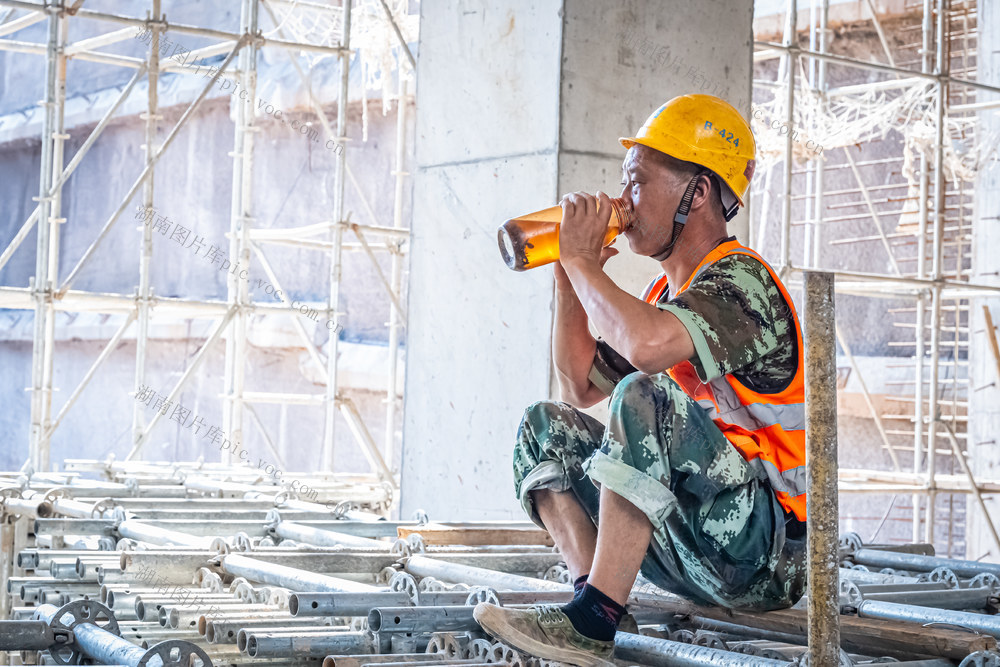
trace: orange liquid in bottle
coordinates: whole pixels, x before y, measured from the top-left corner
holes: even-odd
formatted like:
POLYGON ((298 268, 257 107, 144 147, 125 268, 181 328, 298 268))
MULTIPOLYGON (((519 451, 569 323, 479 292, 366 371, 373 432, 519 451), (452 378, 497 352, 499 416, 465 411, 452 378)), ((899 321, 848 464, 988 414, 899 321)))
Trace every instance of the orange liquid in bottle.
MULTIPOLYGON (((563 213, 561 206, 557 205, 546 209, 507 220, 498 230, 498 241, 502 258, 508 267, 516 271, 522 271, 545 265, 558 260, 559 254, 559 228, 563 213)), ((625 223, 631 220, 631 213, 623 198, 611 198, 612 212, 607 233, 603 242, 604 247, 608 245, 622 232, 625 223)))

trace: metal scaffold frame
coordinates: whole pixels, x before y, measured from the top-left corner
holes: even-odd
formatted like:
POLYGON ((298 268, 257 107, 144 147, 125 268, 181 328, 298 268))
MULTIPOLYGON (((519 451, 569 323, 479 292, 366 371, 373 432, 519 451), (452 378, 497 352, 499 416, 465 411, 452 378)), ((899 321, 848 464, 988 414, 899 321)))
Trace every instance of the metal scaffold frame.
MULTIPOLYGON (((969 115, 996 106, 996 102, 969 103, 970 92, 1000 93, 1000 88, 953 75, 952 40, 964 39, 962 75, 975 69, 968 64, 969 8, 975 16, 975 3, 962 0, 922 0, 921 41, 909 46, 918 48, 919 59, 896 63, 873 5, 869 3, 869 15, 889 64, 871 62, 829 53, 829 0, 811 2, 808 49, 799 44, 797 1, 787 1, 783 43, 755 40, 754 63, 781 58, 776 80, 755 80, 754 85, 773 91, 788 127, 796 126, 796 105, 802 96, 818 99, 824 107, 836 95, 862 95, 874 87, 933 86, 935 129, 932 157, 920 156, 918 226, 912 245, 918 247, 915 259, 916 269, 908 274, 901 271, 872 199, 871 188, 866 188, 854 159, 844 150, 845 163, 831 167, 825 156, 810 159, 804 169, 794 170, 793 132, 788 131, 779 165, 783 175, 780 241, 778 263, 781 276, 795 285, 808 270, 825 270, 837 275, 837 293, 880 298, 913 298, 915 305, 914 380, 914 396, 896 400, 913 403, 912 431, 892 431, 883 421, 901 416, 880 414, 840 327, 836 336, 854 373, 859 377, 862 393, 895 472, 840 470, 841 491, 913 495, 912 538, 934 544, 935 537, 936 494, 970 493, 992 529, 992 519, 982 495, 1000 493, 1000 483, 975 480, 960 442, 966 416, 958 414, 960 384, 968 380, 960 377, 958 348, 968 344, 968 326, 961 326, 961 316, 968 313, 970 298, 1000 296, 1000 286, 973 282, 965 260, 972 223, 966 212, 972 185, 955 178, 955 190, 946 191, 945 142, 952 140, 945 125, 950 113, 969 115), (871 219, 878 235, 835 242, 882 242, 888 254, 892 275, 823 268, 820 256, 824 227, 850 219, 871 219), (829 88, 826 66, 839 65, 897 77, 884 83, 829 88), (865 213, 855 216, 825 217, 824 195, 859 194, 860 198, 838 208, 861 207, 865 213), (858 187, 854 190, 825 193, 824 176, 833 168, 850 167, 858 187), (888 435, 913 434, 913 472, 905 472, 888 435), (791 256, 792 226, 803 226, 804 240, 803 264, 794 263, 791 256), (792 202, 803 199, 806 220, 793 222, 792 202), (793 176, 806 176, 806 194, 793 195, 793 176), (957 466, 962 474, 943 474, 941 454, 947 454, 953 470, 957 466), (958 247, 953 267, 946 267, 945 247, 958 247), (802 61, 809 66, 807 82, 795 83, 802 61), (955 393, 950 401, 939 396, 945 386, 955 393), (941 380, 941 370, 953 364, 951 377, 941 380), (964 32, 953 35, 952 22, 964 25, 964 32), (951 349, 951 361, 941 359, 947 344, 951 349), (943 330, 953 334, 954 340, 942 340, 943 330), (958 225, 950 226, 955 208, 958 225), (949 447, 937 447, 942 437, 949 447), (920 70, 903 67, 919 64, 920 70)), ((764 184, 763 204, 755 208, 753 237, 761 245, 768 218, 769 185, 764 184)), ((913 238, 906 232, 890 235, 894 241, 913 238)), ((1000 537, 991 530, 995 550, 1000 554, 1000 537)), ((866 163, 892 163, 894 158, 866 163)))
MULTIPOLYGON (((346 154, 349 67, 354 52, 350 42, 352 1, 325 8, 340 16, 339 45, 312 44, 287 33, 275 16, 275 6, 296 9, 296 3, 285 0, 241 0, 240 33, 168 22, 159 0, 152 0, 145 19, 83 8, 84 0, 29 1, 0 0, 0 50, 45 56, 46 68, 38 205, 0 256, 1 269, 37 224, 36 271, 28 288, 0 286, 0 307, 35 311, 31 371, 31 429, 27 467, 36 472, 51 470, 50 441, 65 416, 133 323, 136 327, 135 393, 146 384, 150 321, 156 316, 211 319, 215 324, 166 399, 174 402, 218 339, 226 335, 223 428, 235 442, 242 442, 247 414, 276 458, 282 460, 252 404, 275 403, 322 406, 326 417, 320 468, 332 473, 336 414, 340 411, 372 469, 372 477, 395 491, 399 482, 391 467, 396 449, 397 400, 402 399, 396 378, 400 331, 406 322, 403 300, 403 257, 409 233, 403 219, 408 98, 408 78, 415 70, 415 60, 387 3, 380 3, 407 65, 396 69, 398 83, 393 218, 391 227, 380 222, 349 166, 346 154), (139 190, 145 211, 155 208, 154 175, 157 162, 198 109, 217 80, 232 65, 230 72, 252 94, 232 100, 235 112, 229 255, 248 268, 254 255, 277 289, 280 281, 262 246, 269 243, 321 251, 330 259, 329 294, 326 304, 307 304, 332 321, 324 356, 291 308, 252 302, 246 283, 229 271, 226 301, 157 297, 151 284, 152 228, 142 226, 138 288, 134 295, 99 293, 70 288, 139 190), (333 217, 295 229, 256 229, 254 223, 254 139, 256 128, 252 105, 256 88, 258 52, 263 48, 284 49, 309 95, 309 102, 330 142, 337 144, 333 217), (149 83, 145 123, 144 167, 66 279, 58 276, 62 189, 144 74, 149 83), (344 250, 364 251, 389 296, 390 308, 385 442, 379 448, 354 402, 338 388, 337 358, 341 316, 339 292, 344 250), (254 313, 286 314, 328 386, 322 395, 250 391, 246 387, 247 328, 254 313), (66 64, 71 58, 131 68, 135 73, 69 163, 64 165, 66 64), (127 316, 54 418, 52 402, 56 311, 89 311, 127 316), (166 31, 221 40, 190 53, 194 62, 223 53, 227 56, 158 146, 161 117, 157 87, 160 72, 184 72, 184 68, 160 56, 160 40, 166 31), (336 125, 332 126, 310 87, 298 53, 336 55, 340 64, 336 125), (152 33, 146 60, 103 52, 99 48, 134 37, 136 28, 152 33), (105 34, 68 44, 68 23, 72 20, 96 20, 121 26, 105 34), (41 45, 2 37, 23 28, 48 20, 48 41, 41 45), (349 180, 370 223, 353 223, 345 210, 345 183, 349 180), (280 38, 261 35, 260 12, 270 14, 280 38), (376 250, 391 253, 391 273, 387 277, 376 260, 376 250), (345 242, 345 232, 351 232, 358 243, 345 242), (19 9, 29 13, 11 19, 19 9)), ((159 411, 148 421, 138 400, 133 409, 131 449, 126 460, 137 458, 163 414, 159 411)), ((222 462, 235 463, 235 451, 226 450, 222 462)))

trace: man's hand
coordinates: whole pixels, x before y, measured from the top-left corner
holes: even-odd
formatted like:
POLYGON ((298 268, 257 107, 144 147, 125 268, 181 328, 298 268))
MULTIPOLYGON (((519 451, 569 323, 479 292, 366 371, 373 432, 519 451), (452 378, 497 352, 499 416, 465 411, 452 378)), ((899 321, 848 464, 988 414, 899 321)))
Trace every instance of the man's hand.
POLYGON ((576 192, 563 197, 560 202, 563 212, 559 235, 559 244, 560 262, 564 267, 576 261, 589 262, 602 266, 602 250, 612 211, 609 196, 599 191, 597 197, 584 192, 576 192), (601 203, 598 211, 598 198, 601 203))

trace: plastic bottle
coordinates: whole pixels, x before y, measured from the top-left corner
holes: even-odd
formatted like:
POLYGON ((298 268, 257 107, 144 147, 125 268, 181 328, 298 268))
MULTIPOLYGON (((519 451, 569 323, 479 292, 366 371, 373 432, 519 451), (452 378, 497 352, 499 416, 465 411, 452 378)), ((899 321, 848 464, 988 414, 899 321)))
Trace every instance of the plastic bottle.
MULTIPOLYGON (((545 265, 557 260, 559 255, 559 228, 563 213, 561 206, 557 205, 546 209, 507 220, 498 230, 498 242, 502 258, 508 267, 516 271, 522 271, 545 265)), ((628 223, 632 218, 631 212, 624 199, 620 198, 611 198, 612 212, 603 245, 607 247, 623 230, 622 220, 628 223)))

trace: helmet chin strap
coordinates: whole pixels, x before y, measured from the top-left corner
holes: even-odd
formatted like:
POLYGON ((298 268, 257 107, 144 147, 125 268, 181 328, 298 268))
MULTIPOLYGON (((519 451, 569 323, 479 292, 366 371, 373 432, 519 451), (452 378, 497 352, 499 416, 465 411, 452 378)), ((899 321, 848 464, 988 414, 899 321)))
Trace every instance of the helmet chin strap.
POLYGON ((693 176, 687 186, 675 213, 672 235, 670 243, 663 247, 658 253, 651 256, 657 262, 665 260, 672 254, 672 250, 685 226, 688 217, 695 192, 700 177, 708 172, 702 171, 693 176))

